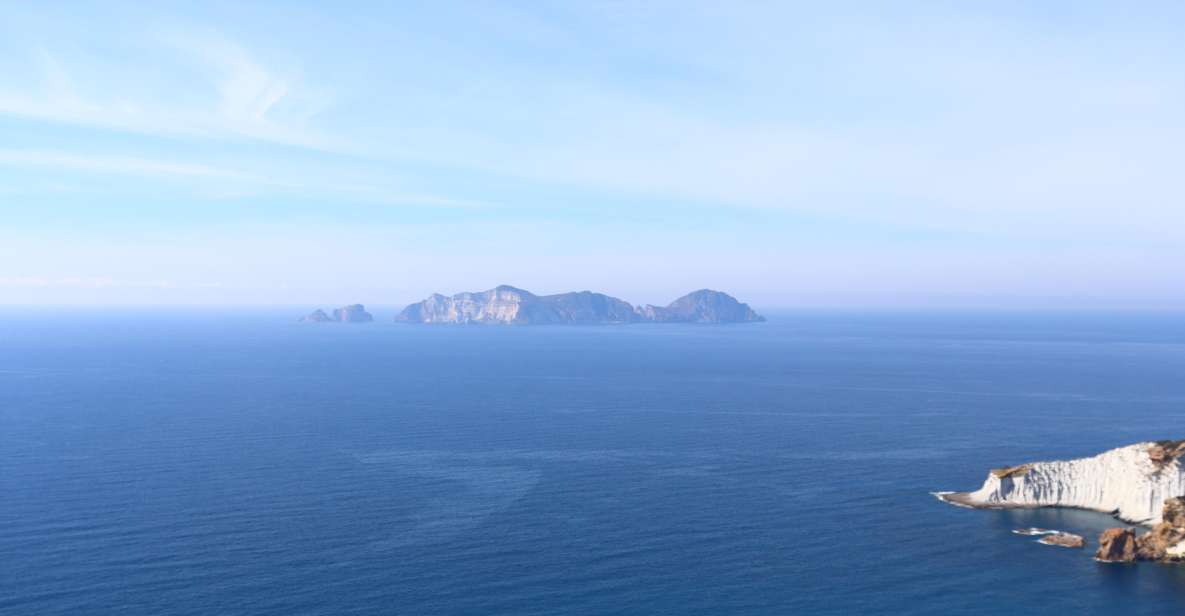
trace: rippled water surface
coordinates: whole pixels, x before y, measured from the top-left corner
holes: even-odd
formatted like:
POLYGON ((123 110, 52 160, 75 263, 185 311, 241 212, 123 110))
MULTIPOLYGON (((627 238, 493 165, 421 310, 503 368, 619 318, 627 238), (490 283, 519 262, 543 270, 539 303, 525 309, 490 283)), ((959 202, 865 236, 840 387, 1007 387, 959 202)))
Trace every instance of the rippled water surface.
POLYGON ((1145 439, 1185 436, 1185 318, 1171 315, 773 314, 766 324, 720 327, 665 326, 516 328, 294 325, 295 311, 39 311, 7 309, 0 318, 0 614, 790 614, 1180 613, 1185 610, 1185 567, 1100 565, 1085 551, 1042 546, 1008 531, 1027 526, 1061 528, 1094 537, 1113 520, 1083 511, 971 511, 940 504, 930 491, 977 488, 989 466, 1082 455, 1145 439))

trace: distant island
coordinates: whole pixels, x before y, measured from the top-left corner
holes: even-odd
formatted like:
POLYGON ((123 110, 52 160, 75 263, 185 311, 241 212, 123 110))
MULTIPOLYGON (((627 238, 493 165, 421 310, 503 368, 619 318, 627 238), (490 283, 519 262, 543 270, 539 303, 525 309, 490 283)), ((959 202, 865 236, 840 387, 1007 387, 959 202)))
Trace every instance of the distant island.
MULTIPOLYGON (((705 289, 692 292, 664 306, 645 305, 636 307, 625 301, 604 294, 586 291, 540 296, 509 285, 503 285, 486 291, 460 293, 450 296, 435 294, 420 302, 409 305, 396 316, 395 321, 416 324, 489 324, 512 325, 666 323, 688 323, 711 324, 757 322, 766 320, 747 305, 722 292, 705 289)), ((360 303, 333 310, 333 316, 318 310, 302 318, 301 322, 318 323, 343 322, 371 322, 373 318, 360 303)))
POLYGON ((461 293, 450 296, 434 294, 423 301, 407 306, 395 319, 399 322, 425 324, 502 324, 525 325, 554 324, 619 324, 649 322, 668 323, 735 323, 765 321, 754 310, 725 293, 704 289, 687 294, 664 307, 654 306, 635 307, 623 300, 599 293, 584 291, 540 296, 506 284, 483 292, 461 293))
POLYGON ((373 321, 373 316, 367 312, 362 304, 352 304, 333 310, 332 316, 319 309, 300 319, 301 322, 310 323, 329 323, 333 322, 342 323, 364 323, 373 321))

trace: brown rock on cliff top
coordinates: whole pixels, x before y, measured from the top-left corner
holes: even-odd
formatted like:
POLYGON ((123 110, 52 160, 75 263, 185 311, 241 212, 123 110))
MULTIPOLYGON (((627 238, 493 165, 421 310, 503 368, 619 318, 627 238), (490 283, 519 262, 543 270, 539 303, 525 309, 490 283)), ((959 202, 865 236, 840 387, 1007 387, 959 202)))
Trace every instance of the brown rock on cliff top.
POLYGON ((1165 465, 1182 456, 1185 452, 1185 440, 1174 441, 1170 440, 1158 441, 1148 449, 1148 454, 1151 461, 1161 466, 1165 465))
POLYGON ((1018 477, 1026 475, 1029 471, 1032 465, 1028 464, 1024 464, 1020 465, 991 469, 990 473, 994 476, 1001 479, 1012 477, 1018 477))

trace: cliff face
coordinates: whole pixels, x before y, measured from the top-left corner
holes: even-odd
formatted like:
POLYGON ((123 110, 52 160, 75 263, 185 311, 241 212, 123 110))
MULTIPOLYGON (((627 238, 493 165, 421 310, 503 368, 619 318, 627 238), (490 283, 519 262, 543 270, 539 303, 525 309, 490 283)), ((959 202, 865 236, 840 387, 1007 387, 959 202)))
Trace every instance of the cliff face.
POLYGON ((422 302, 408 306, 396 317, 397 321, 413 323, 506 324, 551 323, 561 322, 561 315, 542 298, 524 290, 505 285, 484 292, 470 293, 461 293, 448 297, 438 294, 434 294, 422 302))
POLYGON ((974 492, 940 494, 941 498, 951 503, 975 507, 1022 507, 1055 506, 1075 507, 1113 513, 1123 521, 1150 526, 1162 522, 1162 508, 1167 499, 1185 495, 1185 469, 1175 456, 1178 442, 1162 441, 1140 443, 1108 451, 1093 457, 1066 461, 1036 462, 990 472, 982 487, 974 492))
POLYGON ((604 294, 587 291, 541 296, 511 286, 503 285, 485 292, 456 294, 451 297, 435 294, 421 302, 408 306, 396 317, 397 321, 412 323, 489 324, 576 324, 658 322, 719 323, 764 320, 746 305, 723 293, 704 290, 687 295, 664 308, 649 306, 638 310, 627 302, 604 294))

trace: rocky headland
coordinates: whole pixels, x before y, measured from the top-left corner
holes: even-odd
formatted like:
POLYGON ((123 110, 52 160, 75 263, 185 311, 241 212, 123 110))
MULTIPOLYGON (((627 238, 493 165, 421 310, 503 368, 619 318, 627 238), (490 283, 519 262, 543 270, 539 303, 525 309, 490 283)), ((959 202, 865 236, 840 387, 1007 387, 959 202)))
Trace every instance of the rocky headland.
POLYGON ((1113 528, 1105 530, 1100 536, 1095 558, 1102 562, 1123 562, 1144 561, 1177 562, 1185 561, 1185 498, 1175 497, 1166 500, 1162 507, 1161 521, 1156 524, 1146 533, 1138 534, 1133 528, 1113 528))
MULTIPOLYGON (((1147 527, 1149 531, 1142 533, 1131 527, 1111 528, 1101 533, 1095 558, 1102 562, 1130 562, 1138 560, 1172 562, 1185 560, 1185 468, 1181 461, 1185 454, 1185 441, 1165 441, 1134 443, 1092 457, 1065 461, 1036 462, 992 469, 981 488, 973 492, 944 492, 935 494, 947 503, 974 508, 1038 507, 1071 507, 1105 512, 1133 525, 1147 527)), ((1017 534, 1042 534, 1041 543, 1082 548, 1081 538, 1067 533, 1051 533, 1042 529, 1028 529, 1017 534)))
POLYGON ((353 304, 332 310, 332 316, 319 309, 300 319, 301 322, 310 323, 365 323, 373 321, 373 316, 367 312, 362 304, 353 304))
POLYGON ((541 296, 509 285, 503 285, 486 291, 460 293, 450 296, 435 294, 420 302, 408 306, 395 318, 398 322, 428 324, 502 324, 525 325, 558 324, 622 324, 648 322, 667 323, 735 323, 765 321, 754 310, 725 293, 705 289, 692 292, 663 307, 653 306, 636 307, 623 300, 600 293, 585 291, 541 296))

